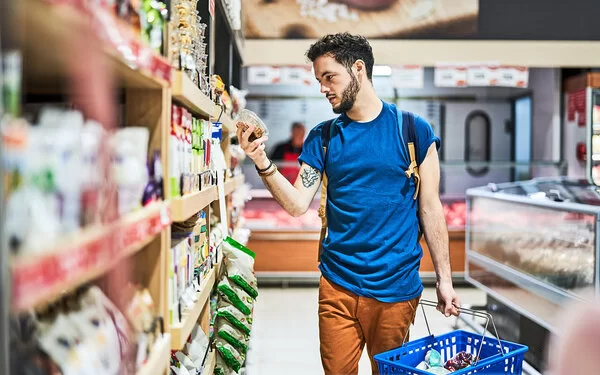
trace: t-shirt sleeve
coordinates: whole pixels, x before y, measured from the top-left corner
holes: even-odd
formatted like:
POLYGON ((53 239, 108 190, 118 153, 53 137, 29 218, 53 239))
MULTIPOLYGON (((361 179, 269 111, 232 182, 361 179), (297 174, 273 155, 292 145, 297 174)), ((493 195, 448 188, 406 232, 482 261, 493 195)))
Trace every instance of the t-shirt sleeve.
POLYGON ((416 135, 418 146, 418 165, 420 165, 424 160, 427 154, 429 148, 435 141, 436 145, 438 152, 441 146, 441 140, 435 135, 431 126, 426 120, 419 116, 415 116, 415 123, 416 135))
POLYGON ((322 145, 321 134, 323 123, 321 123, 311 130, 308 135, 302 147, 302 152, 299 157, 298 160, 300 164, 305 163, 317 169, 322 173, 324 169, 324 157, 322 145))

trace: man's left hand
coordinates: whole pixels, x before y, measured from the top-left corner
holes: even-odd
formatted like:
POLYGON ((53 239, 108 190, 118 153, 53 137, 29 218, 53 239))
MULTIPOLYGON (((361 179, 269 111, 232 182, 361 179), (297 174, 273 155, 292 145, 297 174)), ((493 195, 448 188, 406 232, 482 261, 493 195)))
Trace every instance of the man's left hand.
POLYGON ((460 307, 460 301, 453 287, 451 279, 448 281, 439 281, 436 285, 436 289, 438 302, 437 309, 439 311, 447 317, 451 315, 458 316, 459 314, 458 308, 460 307))

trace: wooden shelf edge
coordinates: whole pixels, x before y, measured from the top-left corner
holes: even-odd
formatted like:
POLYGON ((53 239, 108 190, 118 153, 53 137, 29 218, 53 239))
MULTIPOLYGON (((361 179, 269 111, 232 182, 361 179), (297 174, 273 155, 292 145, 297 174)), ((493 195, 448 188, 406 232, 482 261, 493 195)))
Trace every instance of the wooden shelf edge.
POLYGON ((208 357, 206 360, 206 362, 201 374, 204 375, 212 375, 216 366, 216 350, 213 350, 209 352, 208 357))
POLYGON ((184 348, 185 344, 202 312, 206 304, 207 304, 216 279, 216 270, 214 268, 209 271, 208 277, 201 283, 201 292, 199 292, 198 299, 193 308, 188 311, 187 312, 180 323, 174 324, 170 327, 172 337, 171 344, 171 350, 180 350, 184 348))
POLYGON ((225 182, 225 189, 224 187, 225 192, 225 196, 229 195, 239 187, 243 185, 245 181, 245 179, 244 175, 239 175, 232 178, 225 182))
POLYGON ((207 119, 211 118, 215 112, 215 105, 210 98, 201 91, 183 71, 174 71, 173 76, 172 95, 175 101, 185 106, 189 110, 195 114, 207 119))
POLYGON ((177 198, 172 198, 171 203, 172 217, 174 222, 181 222, 186 220, 203 209, 217 199, 217 186, 212 186, 207 189, 196 193, 177 198))
POLYGON ((44 305, 59 298, 64 294, 92 281, 116 267, 122 260, 141 250, 162 232, 171 222, 168 205, 161 201, 124 216, 113 224, 85 229, 63 241, 51 246, 55 249, 36 256, 32 255, 14 258, 11 265, 13 295, 12 308, 15 312, 24 311, 44 305))
POLYGON ((136 375, 153 375, 162 373, 169 368, 171 355, 171 334, 165 333, 154 345, 146 362, 136 373, 136 375))

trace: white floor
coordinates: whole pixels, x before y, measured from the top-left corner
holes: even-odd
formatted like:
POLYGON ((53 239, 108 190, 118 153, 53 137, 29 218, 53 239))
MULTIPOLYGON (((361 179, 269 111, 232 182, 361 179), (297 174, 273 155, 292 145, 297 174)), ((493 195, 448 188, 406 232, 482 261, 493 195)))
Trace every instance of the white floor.
MULTIPOLYGON (((262 288, 255 307, 251 343, 246 362, 246 375, 278 375, 323 374, 319 355, 318 322, 317 310, 318 306, 318 288, 262 288)), ((439 334, 452 331, 457 318, 446 318, 432 308, 426 309, 432 333, 439 334)), ((481 305, 485 303, 485 294, 477 289, 466 288, 457 290, 463 305, 481 305)), ((411 331, 411 338, 419 338, 427 335, 427 330, 421 310, 411 331)), ((371 367, 365 349, 359 365, 359 375, 371 374, 371 367)), ((435 301, 435 288, 426 288, 422 297, 435 301)), ((459 322, 459 328, 466 328, 465 323, 459 322)))

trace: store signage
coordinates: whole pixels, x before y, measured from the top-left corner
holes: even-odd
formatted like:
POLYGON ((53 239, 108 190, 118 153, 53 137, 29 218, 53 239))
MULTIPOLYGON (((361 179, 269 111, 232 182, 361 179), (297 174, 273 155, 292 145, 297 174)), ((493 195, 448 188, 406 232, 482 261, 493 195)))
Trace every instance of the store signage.
POLYGON ((398 88, 408 88, 419 89, 424 87, 424 68, 419 65, 405 65, 403 66, 396 66, 392 67, 392 79, 393 87, 398 88))
POLYGON ((497 63, 483 62, 481 63, 472 63, 468 65, 467 72, 467 86, 480 87, 495 86, 498 84, 499 64, 497 63))
POLYGON ((250 66, 248 69, 248 83, 252 85, 268 85, 278 83, 280 79, 281 70, 277 67, 267 66, 250 66))
POLYGON ((280 67, 280 79, 279 83, 283 84, 292 85, 310 85, 312 77, 311 69, 308 67, 280 67))
POLYGON ((499 69, 497 86, 510 87, 517 87, 524 88, 528 86, 528 80, 529 76, 527 67, 513 66, 501 66, 499 69))
POLYGON ((449 64, 439 64, 435 66, 434 73, 434 83, 436 87, 467 87, 467 69, 465 65, 449 64))

